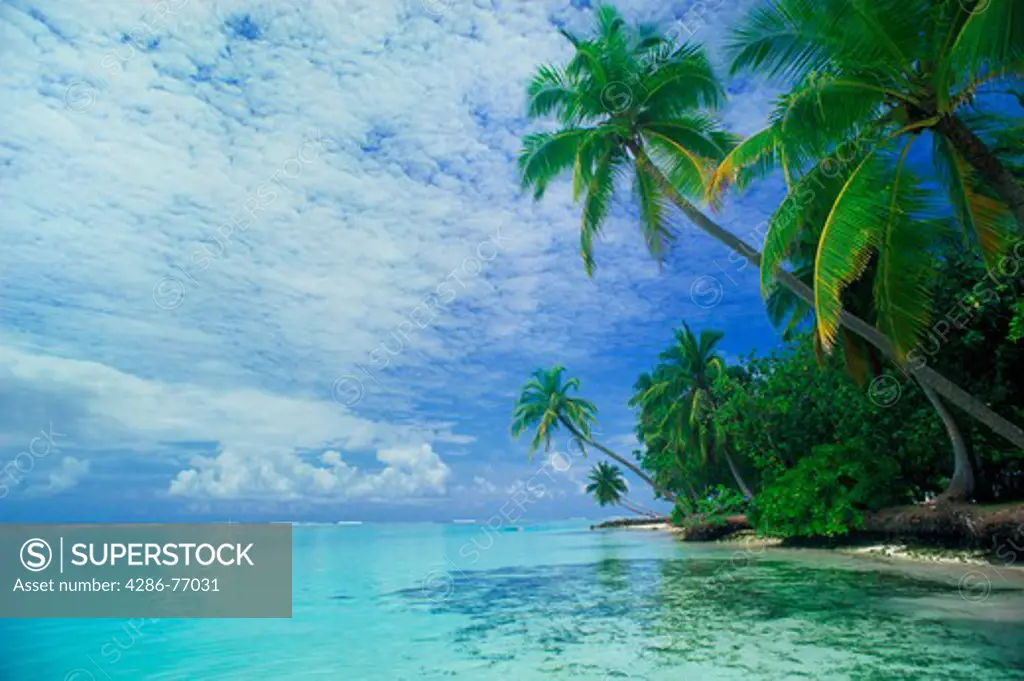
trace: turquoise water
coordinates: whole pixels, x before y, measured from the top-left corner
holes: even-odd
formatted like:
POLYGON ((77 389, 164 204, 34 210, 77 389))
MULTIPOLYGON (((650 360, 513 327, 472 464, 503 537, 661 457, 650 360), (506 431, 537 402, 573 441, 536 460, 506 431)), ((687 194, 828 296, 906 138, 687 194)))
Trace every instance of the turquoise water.
POLYGON ((294 615, 292 620, 168 620, 128 622, 123 620, 0 620, 0 680, 9 681, 354 680, 500 679, 509 681, 569 679, 717 680, 724 679, 1002 680, 1024 678, 1024 593, 1016 579, 970 577, 966 567, 931 569, 927 575, 884 569, 864 560, 822 553, 684 545, 666 534, 644 531, 589 532, 580 522, 498 533, 476 525, 373 525, 294 529, 294 615))

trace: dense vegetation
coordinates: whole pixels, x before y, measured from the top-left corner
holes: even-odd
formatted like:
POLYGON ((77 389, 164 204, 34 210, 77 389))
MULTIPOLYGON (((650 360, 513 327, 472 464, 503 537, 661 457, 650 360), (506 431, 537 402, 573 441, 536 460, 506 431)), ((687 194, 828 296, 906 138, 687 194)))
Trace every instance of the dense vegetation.
POLYGON ((549 443, 552 430, 565 427, 586 448, 596 449, 633 471, 676 506, 677 515, 746 512, 761 530, 784 535, 836 535, 858 526, 867 511, 915 501, 1002 501, 1024 498, 1024 397, 1018 378, 1024 374, 1024 301, 1019 280, 1024 273, 1021 84, 1024 55, 1024 4, 983 0, 773 1, 761 3, 734 28, 728 45, 732 73, 755 72, 785 87, 765 129, 740 142, 715 118, 725 93, 702 47, 674 42, 651 26, 630 27, 612 7, 597 8, 591 36, 565 34, 576 54, 566 66, 543 65, 527 89, 531 117, 557 119, 559 131, 527 135, 520 158, 523 182, 538 199, 557 176, 568 174, 582 207, 581 252, 588 275, 594 268, 593 244, 615 194, 616 178, 629 175, 640 227, 652 254, 660 259, 672 241, 673 210, 761 270, 767 313, 786 341, 780 350, 727 367, 717 352, 722 333, 681 325, 672 344, 634 385, 639 466, 590 438, 597 408, 573 395, 579 381, 562 379, 563 368, 537 372, 517 405, 513 434, 537 427, 533 447, 549 443), (713 221, 696 206, 702 200, 717 208, 730 187, 743 188, 774 172, 785 178, 787 193, 768 225, 763 254, 713 221))

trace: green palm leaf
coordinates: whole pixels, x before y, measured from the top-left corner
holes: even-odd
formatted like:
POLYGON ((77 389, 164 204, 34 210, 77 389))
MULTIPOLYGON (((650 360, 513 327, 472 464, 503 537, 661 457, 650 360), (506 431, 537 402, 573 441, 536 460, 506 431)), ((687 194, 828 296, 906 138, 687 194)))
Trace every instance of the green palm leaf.
MULTIPOLYGON (((883 252, 888 246, 920 246, 929 242, 913 232, 918 228, 913 221, 928 218, 932 208, 927 194, 906 167, 905 158, 910 146, 908 142, 897 160, 883 150, 874 151, 866 157, 849 177, 837 198, 827 219, 819 242, 815 265, 815 310, 821 342, 826 351, 834 346, 838 332, 843 290, 863 273, 873 255, 881 251, 877 292, 883 297, 877 298, 879 326, 888 330, 899 355, 910 350, 927 323, 927 291, 923 288, 921 266, 911 264, 913 256, 883 252)), ((917 258, 922 258, 921 250, 913 250, 917 258)))
POLYGON ((585 128, 570 128, 554 133, 536 133, 525 136, 523 146, 518 159, 518 163, 522 178, 523 189, 533 186, 535 198, 541 198, 551 180, 565 170, 574 167, 581 145, 594 133, 593 129, 585 128))

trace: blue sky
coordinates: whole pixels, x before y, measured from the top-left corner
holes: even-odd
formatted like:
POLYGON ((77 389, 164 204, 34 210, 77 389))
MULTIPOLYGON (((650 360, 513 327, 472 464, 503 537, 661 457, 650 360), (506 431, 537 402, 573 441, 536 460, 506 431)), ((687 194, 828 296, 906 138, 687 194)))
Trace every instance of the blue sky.
MULTIPOLYGON (((91 2, 7 0, 1 7, 0 215, 5 247, 0 252, 0 395, 0 517, 11 520, 301 519, 437 519, 489 517, 550 461, 527 461, 525 442, 510 441, 507 422, 518 389, 534 368, 560 363, 582 378, 584 393, 600 406, 602 437, 627 452, 631 446, 632 416, 626 404, 635 376, 650 367, 680 321, 726 330, 725 351, 731 357, 778 342, 764 315, 755 274, 734 264, 724 249, 679 221, 679 242, 661 272, 645 252, 624 193, 597 248, 597 276, 586 279, 577 253, 579 213, 562 182, 538 204, 519 191, 514 160, 522 134, 542 126, 524 120, 524 84, 538 63, 565 60, 569 49, 556 28, 589 26, 587 3, 447 0, 310 0, 286 3, 245 0, 95 0, 91 2)), ((752 3, 713 0, 694 12, 692 2, 623 2, 618 5, 633 20, 686 21, 717 56, 727 27, 752 3)), ((581 491, 588 463, 576 458, 553 476, 525 520, 601 514, 581 491)), ((749 134, 762 126, 775 91, 745 79, 729 83, 731 103, 722 116, 734 131, 749 134)), ((719 218, 745 236, 769 215, 781 192, 772 181, 730 201, 719 218)), ((648 502, 649 493, 636 484, 635 498, 648 502)))

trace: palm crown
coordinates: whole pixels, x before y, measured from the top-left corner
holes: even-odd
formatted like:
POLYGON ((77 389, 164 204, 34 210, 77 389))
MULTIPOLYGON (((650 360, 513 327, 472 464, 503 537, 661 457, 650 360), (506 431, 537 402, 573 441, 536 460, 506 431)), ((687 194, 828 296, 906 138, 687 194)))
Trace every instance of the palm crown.
POLYGON ((711 408, 711 388, 716 378, 724 372, 724 366, 714 350, 725 334, 719 331, 703 330, 698 338, 684 322, 683 328, 675 332, 675 343, 660 355, 660 361, 652 374, 642 376, 630 405, 641 407, 641 423, 648 423, 648 434, 663 439, 691 452, 698 452, 705 462, 711 452, 713 434, 706 418, 711 408))
POLYGON ((1000 253, 1022 212, 1020 188, 997 153, 987 148, 958 115, 988 83, 1020 74, 1024 56, 1024 6, 1014 2, 975 3, 971 0, 775 0, 753 11, 735 31, 732 43, 733 71, 756 69, 792 82, 792 90, 780 99, 768 127, 737 146, 719 166, 707 188, 713 201, 729 183, 743 184, 781 167, 790 192, 772 218, 764 247, 761 281, 767 289, 783 263, 809 238, 813 242, 814 302, 820 339, 827 349, 836 342, 844 289, 868 272, 873 276, 876 323, 904 356, 929 323, 929 254, 950 237, 940 208, 911 169, 910 151, 914 141, 930 138, 933 176, 943 184, 953 211, 967 236, 990 262, 1000 253))
POLYGON ((529 448, 531 455, 543 446, 546 451, 550 451, 553 433, 566 423, 585 437, 590 437, 591 427, 595 420, 596 408, 592 403, 584 399, 569 394, 579 389, 579 380, 575 378, 563 380, 564 367, 556 366, 551 369, 537 369, 523 388, 514 410, 511 431, 512 437, 518 437, 528 429, 537 428, 529 448))
POLYGON ((751 496, 750 490, 741 477, 714 416, 712 389, 717 379, 729 372, 715 350, 724 336, 723 332, 704 330, 697 337, 685 322, 683 328, 675 332, 675 343, 660 355, 658 364, 652 373, 642 375, 635 386, 631 406, 640 406, 638 437, 651 449, 668 448, 674 452, 682 470, 699 470, 720 457, 726 461, 739 489, 747 496, 751 496))
POLYGON ((593 241, 607 216, 616 178, 633 173, 633 195, 639 206, 643 236, 653 256, 660 258, 671 235, 666 224, 665 178, 678 191, 687 196, 701 196, 711 167, 726 154, 735 142, 704 110, 712 111, 725 99, 702 48, 688 44, 677 45, 648 26, 630 27, 614 8, 597 8, 594 35, 585 39, 563 31, 576 53, 564 68, 549 65, 540 67, 528 88, 528 113, 531 118, 554 116, 562 127, 558 131, 529 134, 524 140, 519 162, 524 187, 532 187, 536 198, 541 197, 551 180, 565 172, 571 173, 573 198, 583 203, 581 252, 588 275, 593 272, 593 241))
POLYGON ((590 482, 586 488, 586 492, 593 495, 600 506, 614 505, 622 503, 623 497, 628 491, 628 487, 619 467, 605 462, 599 462, 591 471, 588 476, 590 482))

